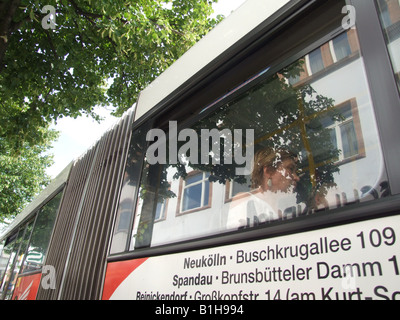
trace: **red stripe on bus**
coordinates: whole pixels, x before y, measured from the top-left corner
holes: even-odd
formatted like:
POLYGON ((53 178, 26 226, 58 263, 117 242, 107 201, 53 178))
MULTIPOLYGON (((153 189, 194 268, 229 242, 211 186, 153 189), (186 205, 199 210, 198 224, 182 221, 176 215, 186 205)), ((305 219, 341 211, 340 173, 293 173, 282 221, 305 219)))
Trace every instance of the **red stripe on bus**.
POLYGON ((112 295, 121 283, 135 270, 147 260, 147 258, 140 259, 124 261, 108 263, 107 268, 106 275, 103 292, 102 300, 109 300, 112 295))

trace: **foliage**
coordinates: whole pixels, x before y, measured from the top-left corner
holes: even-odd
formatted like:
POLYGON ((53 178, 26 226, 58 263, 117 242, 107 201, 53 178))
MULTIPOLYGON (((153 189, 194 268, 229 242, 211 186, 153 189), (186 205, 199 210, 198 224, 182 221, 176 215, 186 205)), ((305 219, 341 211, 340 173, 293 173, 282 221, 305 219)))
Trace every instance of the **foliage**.
POLYGON ((46 168, 52 164, 52 156, 44 154, 50 147, 50 143, 56 138, 57 134, 54 130, 40 129, 43 143, 32 146, 25 142, 22 146, 19 153, 15 153, 7 140, 0 138, 0 224, 6 219, 10 219, 16 216, 23 208, 28 203, 51 181, 45 172, 46 168))
POLYGON ((43 141, 43 137, 31 133, 54 120, 67 116, 75 117, 85 114, 95 116, 93 109, 96 105, 112 105, 115 109, 115 114, 120 115, 135 103, 139 92, 213 27, 218 21, 208 18, 212 11, 212 4, 215 0, 86 0, 49 0, 44 3, 34 0, 7 0, 0 3, 0 120, 8 125, 1 129, 0 136, 13 141, 16 148, 20 148, 25 140, 29 142, 43 141), (47 11, 41 12, 45 4, 55 8, 55 29, 43 28, 41 20, 49 18, 47 11))
POLYGON ((50 0, 43 2, 36 0, 5 0, 0 3, 0 209, 1 221, 18 213, 27 202, 50 181, 44 170, 51 164, 51 157, 44 155, 55 133, 47 130, 49 124, 63 117, 77 117, 84 114, 98 118, 93 110, 95 106, 113 106, 116 115, 120 115, 136 102, 139 92, 213 27, 218 20, 208 18, 212 12, 212 4, 215 0, 50 0), (41 10, 51 5, 55 10, 55 16, 50 16, 51 11, 41 10), (55 22, 54 29, 49 23, 55 22))

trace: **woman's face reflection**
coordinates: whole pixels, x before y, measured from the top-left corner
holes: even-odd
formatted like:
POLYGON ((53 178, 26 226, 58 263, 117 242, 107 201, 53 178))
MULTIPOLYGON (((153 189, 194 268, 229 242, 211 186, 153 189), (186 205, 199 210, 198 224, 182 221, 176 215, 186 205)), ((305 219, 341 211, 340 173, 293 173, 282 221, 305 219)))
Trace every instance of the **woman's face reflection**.
POLYGON ((268 189, 273 192, 292 192, 296 186, 300 179, 296 172, 297 170, 297 166, 295 160, 291 159, 284 159, 278 166, 276 170, 272 173, 268 173, 268 169, 264 167, 264 175, 267 185, 264 186, 264 190, 268 189), (268 186, 268 179, 270 182, 268 186))

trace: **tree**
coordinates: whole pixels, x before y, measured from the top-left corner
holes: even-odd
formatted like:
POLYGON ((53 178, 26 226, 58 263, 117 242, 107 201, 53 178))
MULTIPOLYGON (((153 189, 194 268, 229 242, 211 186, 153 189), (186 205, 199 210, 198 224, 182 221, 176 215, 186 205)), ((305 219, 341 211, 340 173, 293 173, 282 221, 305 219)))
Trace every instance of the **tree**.
POLYGON ((0 210, 0 221, 17 214, 49 181, 44 169, 51 164, 51 157, 43 155, 56 135, 47 129, 50 123, 62 117, 77 117, 85 114, 98 118, 93 110, 95 106, 113 106, 116 115, 120 115, 136 102, 139 92, 144 88, 215 25, 217 20, 208 18, 212 11, 212 3, 218 0, 134 0, 130 1, 116 0, 49 0, 44 3, 34 0, 5 0, 0 3, 0 210))
POLYGON ((43 142, 40 144, 32 146, 25 142, 17 153, 6 139, 0 137, 0 223, 2 223, 7 219, 12 219, 46 186, 50 182, 50 178, 46 173, 46 168, 52 164, 52 156, 45 153, 51 148, 51 142, 56 138, 57 134, 54 130, 40 129, 43 142))
POLYGON ((120 115, 136 102, 139 92, 144 88, 215 25, 217 20, 208 18, 212 11, 212 3, 217 0, 84 0, 48 0, 43 4, 36 0, 7 0, 0 3, 0 121, 8 124, 0 129, 0 136, 11 142, 15 149, 21 148, 25 141, 32 143, 42 143, 45 137, 31 133, 46 126, 50 122, 65 116, 75 117, 86 114, 96 117, 93 111, 94 106, 111 105, 115 108, 115 114, 120 115))

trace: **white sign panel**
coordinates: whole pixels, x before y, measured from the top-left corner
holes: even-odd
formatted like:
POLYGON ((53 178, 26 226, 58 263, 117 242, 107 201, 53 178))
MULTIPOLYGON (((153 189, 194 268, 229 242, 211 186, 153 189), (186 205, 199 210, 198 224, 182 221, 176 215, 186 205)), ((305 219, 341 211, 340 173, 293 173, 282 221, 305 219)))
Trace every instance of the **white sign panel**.
POLYGON ((126 278, 113 294, 112 299, 168 300, 270 300, 278 299, 287 300, 400 300, 400 217, 388 217, 326 229, 263 240, 203 250, 149 258, 126 278))

